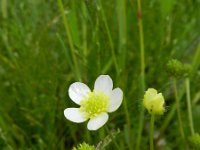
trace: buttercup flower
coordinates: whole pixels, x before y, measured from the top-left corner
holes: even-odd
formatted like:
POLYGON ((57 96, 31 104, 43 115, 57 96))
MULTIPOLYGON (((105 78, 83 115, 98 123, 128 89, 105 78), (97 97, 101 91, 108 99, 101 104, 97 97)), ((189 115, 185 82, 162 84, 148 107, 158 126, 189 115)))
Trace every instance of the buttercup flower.
POLYGON ((122 102, 123 97, 123 93, 121 89, 117 88, 113 89, 113 82, 109 75, 100 75, 96 80, 94 85, 94 89, 92 92, 90 89, 86 84, 80 82, 76 82, 70 85, 68 92, 71 99, 73 101, 77 104, 80 105, 80 108, 68 108, 64 110, 64 114, 67 119, 73 122, 77 123, 81 123, 87 120, 89 120, 87 127, 90 130, 96 130, 103 126, 107 121, 109 117, 108 118, 108 113, 110 113, 116 111, 120 106, 122 102))
POLYGON ((164 104, 165 104, 164 98, 162 94, 163 93, 158 93, 156 92, 158 91, 153 88, 149 88, 145 93, 143 101, 144 106, 148 111, 150 114, 154 114, 161 115, 165 112, 164 104))

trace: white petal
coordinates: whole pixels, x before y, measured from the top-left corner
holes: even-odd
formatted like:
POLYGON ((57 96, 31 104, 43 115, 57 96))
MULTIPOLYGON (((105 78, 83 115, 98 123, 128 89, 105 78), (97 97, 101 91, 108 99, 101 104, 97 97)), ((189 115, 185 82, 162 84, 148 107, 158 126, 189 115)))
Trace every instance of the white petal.
POLYGON ((101 113, 101 114, 94 118, 90 119, 87 125, 87 128, 90 130, 96 130, 103 126, 107 121, 108 119, 108 114, 106 113, 101 113))
POLYGON ((119 88, 115 88, 112 92, 109 106, 108 111, 109 112, 113 112, 119 108, 122 102, 123 98, 123 93, 121 89, 119 88))
POLYGON ((72 84, 71 84, 68 91, 69 96, 76 104, 80 104, 80 101, 84 99, 87 95, 87 94, 91 92, 90 88, 85 84, 80 82, 76 82, 72 84))
POLYGON ((80 123, 85 121, 88 119, 84 117, 84 113, 79 110, 81 109, 77 108, 68 108, 64 110, 64 114, 67 119, 71 121, 76 123, 80 123))
POLYGON ((99 91, 104 93, 108 95, 109 97, 112 91, 113 86, 113 82, 111 78, 109 77, 111 76, 105 75, 101 75, 96 79, 94 87, 94 91, 99 91))

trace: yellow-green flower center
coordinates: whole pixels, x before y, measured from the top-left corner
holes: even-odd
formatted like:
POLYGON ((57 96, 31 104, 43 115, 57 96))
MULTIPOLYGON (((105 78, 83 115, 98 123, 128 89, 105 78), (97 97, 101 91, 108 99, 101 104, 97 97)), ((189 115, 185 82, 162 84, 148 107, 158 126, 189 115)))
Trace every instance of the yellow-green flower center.
POLYGON ((103 112, 107 112, 108 107, 109 97, 103 93, 101 92, 92 92, 85 98, 87 99, 82 100, 80 103, 80 110, 85 113, 85 117, 88 118, 93 118, 97 116, 101 113, 103 112))

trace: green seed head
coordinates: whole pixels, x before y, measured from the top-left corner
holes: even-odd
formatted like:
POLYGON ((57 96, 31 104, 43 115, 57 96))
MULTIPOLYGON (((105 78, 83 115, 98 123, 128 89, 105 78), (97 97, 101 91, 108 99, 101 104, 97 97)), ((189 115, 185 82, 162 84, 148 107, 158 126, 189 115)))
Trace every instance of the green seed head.
POLYGON ((93 118, 97 116, 101 113, 103 112, 107 112, 108 106, 109 97, 103 93, 101 92, 92 92, 85 98, 87 99, 82 100, 80 103, 81 106, 80 109, 82 111, 85 113, 85 117, 88 118, 93 118))
POLYGON ((200 135, 198 133, 194 133, 196 134, 190 136, 189 139, 189 143, 191 146, 192 147, 195 149, 200 149, 200 135))
POLYGON ((83 143, 78 145, 78 146, 73 148, 72 150, 95 150, 95 148, 92 144, 92 146, 84 142, 83 143))
POLYGON ((177 78, 184 77, 189 75, 191 71, 191 65, 187 64, 183 64, 183 63, 176 59, 172 59, 168 61, 167 66, 167 72, 171 75, 177 78))

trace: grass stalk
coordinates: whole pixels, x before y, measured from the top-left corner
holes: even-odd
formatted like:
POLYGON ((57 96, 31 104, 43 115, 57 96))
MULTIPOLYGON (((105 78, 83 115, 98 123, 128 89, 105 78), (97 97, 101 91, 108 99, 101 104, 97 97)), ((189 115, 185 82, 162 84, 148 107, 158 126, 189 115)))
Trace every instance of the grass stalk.
POLYGON ((75 71, 75 75, 78 80, 81 81, 81 78, 79 70, 80 70, 78 67, 78 63, 76 62, 78 62, 76 58, 74 45, 70 29, 67 18, 65 14, 65 12, 62 0, 57 0, 60 11, 63 21, 67 37, 68 37, 69 44, 71 52, 73 62, 75 71))
POLYGON ((1 4, 2 16, 4 19, 7 19, 8 14, 7 7, 7 0, 1 0, 1 4))
POLYGON ((191 132, 191 133, 193 136, 195 132, 194 131, 193 119, 191 107, 191 103, 190 90, 190 79, 187 77, 185 80, 186 92, 187 98, 187 102, 188 112, 189 124, 191 132))
POLYGON ((83 42, 83 50, 84 62, 87 67, 87 57, 88 53, 87 42, 87 18, 86 20, 87 16, 87 10, 85 4, 85 2, 82 2, 82 8, 83 16, 82 23, 83 21, 82 26, 82 30, 83 38, 82 36, 83 42))
MULTIPOLYGON (((160 130, 161 134, 160 133, 160 137, 164 132, 173 118, 174 115, 176 111, 176 104, 174 103, 171 107, 170 111, 166 117, 160 130)), ((200 56, 200 44, 198 44, 196 50, 195 54, 193 55, 194 57, 192 64, 192 69, 190 77, 191 75, 191 77, 194 76, 194 75, 198 68, 200 64, 200 60, 199 62, 200 56)), ((185 94, 185 86, 184 88, 182 87, 181 86, 180 95, 178 99, 180 101, 184 94, 185 94)))
POLYGON ((108 37, 109 42, 111 50, 111 53, 115 68, 118 76, 119 76, 120 70, 119 72, 119 67, 117 61, 117 59, 115 53, 113 41, 110 30, 108 26, 108 24, 106 16, 104 10, 102 6, 101 0, 99 0, 99 2, 100 10, 103 21, 105 25, 106 30, 108 37))
MULTIPOLYGON (((127 19, 126 21, 127 16, 126 11, 126 0, 120 0, 116 1, 116 7, 118 19, 118 35, 119 33, 118 42, 119 40, 118 50, 119 54, 120 54, 118 58, 119 60, 119 64, 120 74, 124 70, 126 62, 126 58, 127 48, 126 50, 127 44, 127 29, 126 25, 127 19)), ((125 98, 124 97, 123 106, 126 118, 127 128, 128 132, 127 133, 127 138, 126 142, 130 150, 131 150, 132 144, 134 142, 131 142, 133 139, 131 135, 130 118, 129 111, 127 107, 127 99, 125 98)), ((124 86, 126 86, 125 84, 124 86)))
POLYGON ((118 41, 118 50, 119 54, 118 61, 119 65, 120 73, 125 69, 127 53, 127 18, 126 20, 127 16, 127 12, 126 14, 127 8, 126 4, 127 0, 118 0, 117 2, 116 0, 117 6, 116 5, 117 10, 116 8, 118 19, 118 36, 119 34, 118 41))
MULTIPOLYGON (((140 56, 141 72, 141 92, 142 94, 145 90, 145 57, 144 40, 143 26, 142 17, 142 13, 141 4, 141 0, 137 0, 137 4, 138 22, 139 31, 140 45, 140 56)), ((136 150, 139 150, 140 148, 142 133, 143 126, 144 122, 144 108, 145 107, 141 106, 142 107, 140 111, 139 118, 139 126, 137 139, 136 144, 136 150)))

